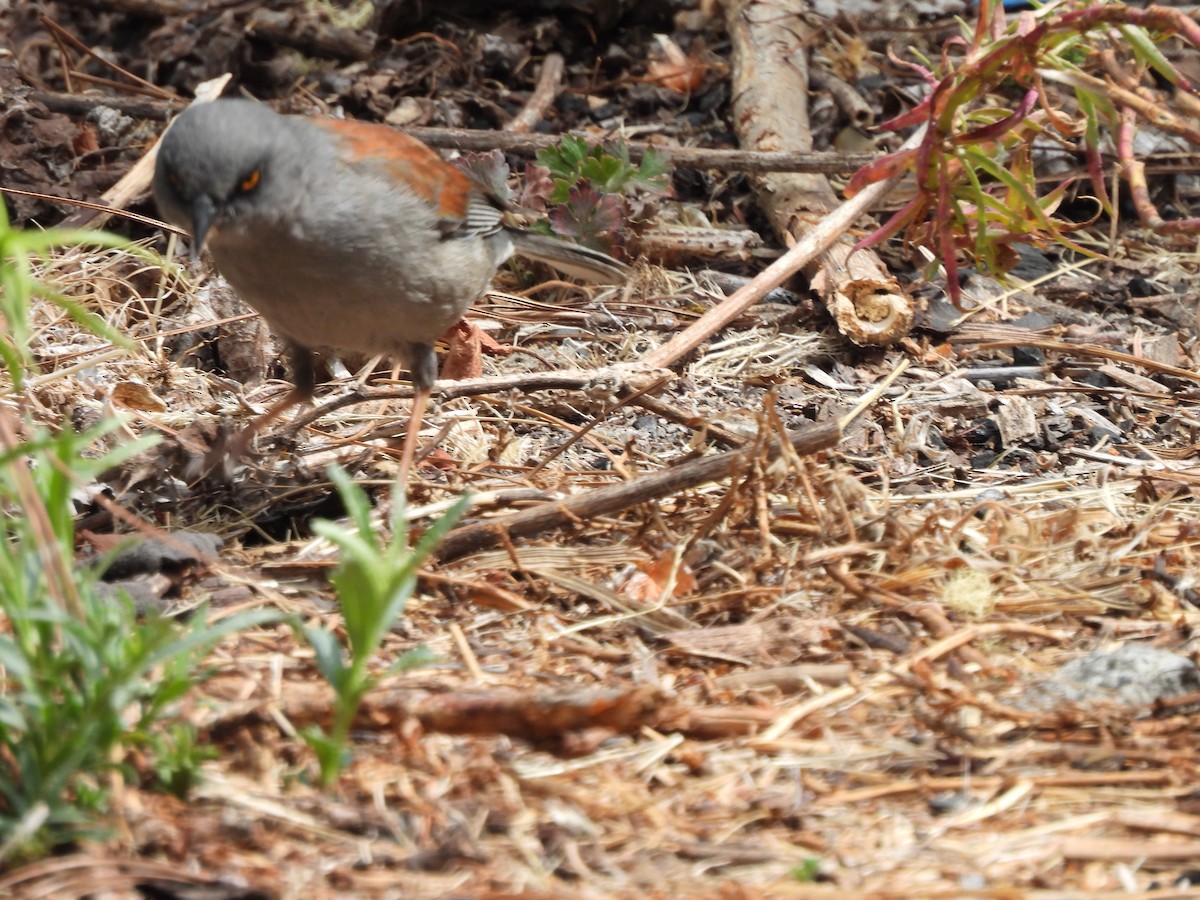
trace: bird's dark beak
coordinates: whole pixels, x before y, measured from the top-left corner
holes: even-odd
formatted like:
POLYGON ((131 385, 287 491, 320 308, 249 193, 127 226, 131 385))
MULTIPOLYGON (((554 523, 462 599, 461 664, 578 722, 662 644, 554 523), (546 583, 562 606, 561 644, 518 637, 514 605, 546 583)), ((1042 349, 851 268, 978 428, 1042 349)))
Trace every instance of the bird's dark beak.
POLYGON ((194 199, 192 206, 192 238, 191 257, 193 261, 198 260, 206 242, 207 236, 216 217, 216 205, 209 195, 201 194, 194 199))

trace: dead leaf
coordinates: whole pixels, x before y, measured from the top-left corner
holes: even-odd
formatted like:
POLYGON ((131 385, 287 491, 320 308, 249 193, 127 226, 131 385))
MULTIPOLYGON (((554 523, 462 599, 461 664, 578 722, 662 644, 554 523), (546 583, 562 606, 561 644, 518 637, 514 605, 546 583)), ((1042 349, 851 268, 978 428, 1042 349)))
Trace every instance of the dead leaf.
POLYGON ((461 380, 481 377, 483 373, 482 366, 482 356, 483 332, 477 327, 463 320, 448 332, 445 338, 449 346, 448 352, 441 370, 441 377, 450 380, 461 380))
POLYGON ((686 54, 668 35, 658 34, 656 38, 663 57, 650 61, 647 69, 649 78, 667 88, 684 94, 693 93, 701 87, 710 69, 710 65, 703 57, 702 51, 703 45, 698 42, 699 49, 695 48, 691 54, 686 54))
POLYGON ((115 384, 111 395, 114 402, 131 409, 144 412, 161 413, 167 410, 167 404, 145 385, 137 382, 125 381, 115 384))
POLYGON ((802 655, 825 645, 832 633, 837 630, 837 623, 830 618, 810 619, 788 616, 783 616, 759 622, 685 630, 665 634, 662 636, 678 649, 694 655, 727 660, 744 664, 765 661, 793 660, 802 655))
POLYGON ((81 156, 88 153, 94 152, 100 149, 96 127, 90 123, 84 123, 72 139, 72 148, 77 156, 81 156))
POLYGON ((646 604, 660 603, 668 595, 673 598, 685 596, 697 590, 698 586, 694 573, 688 565, 682 562, 677 566, 674 550, 662 554, 658 559, 650 562, 640 561, 636 563, 638 570, 632 573, 619 590, 630 599, 646 604))

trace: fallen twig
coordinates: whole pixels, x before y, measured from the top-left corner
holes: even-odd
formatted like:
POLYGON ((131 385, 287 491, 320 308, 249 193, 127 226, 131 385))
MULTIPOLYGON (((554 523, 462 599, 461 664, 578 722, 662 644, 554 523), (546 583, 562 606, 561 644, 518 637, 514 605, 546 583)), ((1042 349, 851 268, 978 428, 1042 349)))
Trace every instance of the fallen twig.
MULTIPOLYGON (((578 390, 616 395, 625 390, 637 391, 673 377, 669 370, 630 366, 616 366, 591 370, 577 369, 495 376, 454 381, 439 381, 434 386, 431 396, 443 400, 511 391, 526 392, 557 389, 578 390)), ((410 398, 414 395, 411 385, 377 388, 359 387, 310 410, 289 424, 285 433, 293 433, 322 417, 341 408, 365 402, 410 398)))
MULTIPOLYGON (((848 174, 878 160, 882 155, 875 153, 806 152, 778 151, 768 152, 736 149, 662 146, 635 141, 626 143, 631 159, 638 162, 651 147, 675 167, 750 172, 769 172, 776 171, 848 174)), ((466 151, 500 150, 507 153, 529 156, 560 143, 563 136, 503 131, 424 126, 403 129, 409 134, 436 148, 466 151)), ((97 107, 110 106, 135 117, 166 120, 181 108, 180 104, 108 95, 78 95, 62 92, 34 91, 29 98, 53 111, 74 115, 82 115, 97 107)), ((602 139, 593 134, 584 134, 590 140, 602 139)))
MULTIPOLYGON (((723 329, 831 246, 864 213, 889 193, 900 180, 896 177, 871 185, 829 213, 800 239, 782 256, 741 289, 737 291, 673 338, 649 354, 643 361, 646 366, 670 367, 691 353, 705 341, 723 329)), ((918 130, 904 145, 914 147, 919 144, 923 132, 918 130)))
MULTIPOLYGON (((444 561, 497 545, 509 537, 528 536, 615 512, 727 477, 748 465, 755 452, 754 447, 707 456, 640 476, 629 481, 594 489, 578 495, 484 522, 465 525, 448 534, 436 554, 439 560, 444 561)), ((807 426, 788 433, 788 444, 797 454, 806 455, 836 445, 843 431, 838 421, 831 421, 807 426)), ((783 450, 782 442, 772 441, 763 451, 768 461, 776 458, 783 450)))
POLYGON ((543 119, 548 108, 552 105, 560 90, 565 67, 563 55, 556 53, 549 53, 545 58, 534 90, 521 110, 512 118, 507 127, 511 133, 529 133, 543 119))
POLYGON ((980 350, 1003 349, 1016 346, 1027 346, 1055 352, 1086 357, 1097 357, 1144 368, 1154 372, 1193 382, 1200 381, 1200 373, 1122 351, 1093 344, 1078 344, 1060 340, 1030 335, 1012 339, 979 341, 977 336, 966 333, 949 337, 952 344, 974 344, 974 348, 980 350))

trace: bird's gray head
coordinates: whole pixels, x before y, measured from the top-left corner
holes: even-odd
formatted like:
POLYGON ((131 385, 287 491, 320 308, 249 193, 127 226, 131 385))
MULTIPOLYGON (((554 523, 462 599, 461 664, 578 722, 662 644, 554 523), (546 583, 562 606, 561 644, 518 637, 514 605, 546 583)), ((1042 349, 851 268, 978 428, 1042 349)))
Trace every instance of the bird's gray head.
POLYGON ((278 221, 287 213, 302 185, 298 184, 303 156, 289 119, 274 112, 266 105, 250 100, 225 99, 191 106, 178 117, 162 139, 157 157, 153 186, 157 206, 166 220, 188 231, 193 237, 192 256, 198 255, 213 228, 218 232, 227 224, 251 225, 257 220, 278 221))

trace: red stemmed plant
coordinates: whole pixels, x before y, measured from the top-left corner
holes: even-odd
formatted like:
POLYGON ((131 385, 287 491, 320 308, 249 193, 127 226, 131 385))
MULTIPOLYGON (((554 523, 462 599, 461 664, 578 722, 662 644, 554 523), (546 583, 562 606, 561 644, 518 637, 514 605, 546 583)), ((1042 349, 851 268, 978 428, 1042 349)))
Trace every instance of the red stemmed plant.
POLYGON ((881 126, 895 131, 925 123, 928 129, 920 146, 889 155, 855 173, 846 192, 851 196, 866 185, 909 170, 915 177, 915 196, 859 246, 872 246, 894 235, 933 248, 945 268, 950 298, 960 305, 959 263, 965 257, 992 271, 1004 271, 1017 261, 1013 244, 1054 242, 1093 256, 1069 236, 1082 225, 1054 217, 1074 180, 1068 180, 1039 195, 1032 161, 1034 141, 1047 140, 1082 149, 1098 209, 1114 215, 1106 187, 1102 135, 1111 134, 1119 169, 1144 226, 1164 232, 1200 231, 1200 218, 1164 220, 1150 200, 1143 163, 1134 157, 1133 136, 1142 123, 1200 144, 1200 130, 1170 108, 1168 97, 1153 84, 1154 73, 1178 91, 1195 94, 1194 86, 1160 52, 1158 45, 1172 36, 1200 49, 1200 25, 1181 11, 1162 7, 1132 8, 1121 3, 1075 0, 1020 14, 1010 23, 999 0, 980 0, 974 34, 948 42, 937 65, 901 62, 919 73, 930 88, 921 104, 881 126), (1074 109, 1055 108, 1064 98, 1047 90, 1048 82, 1072 91, 1074 109), (1015 108, 998 99, 1020 93, 1015 108))

